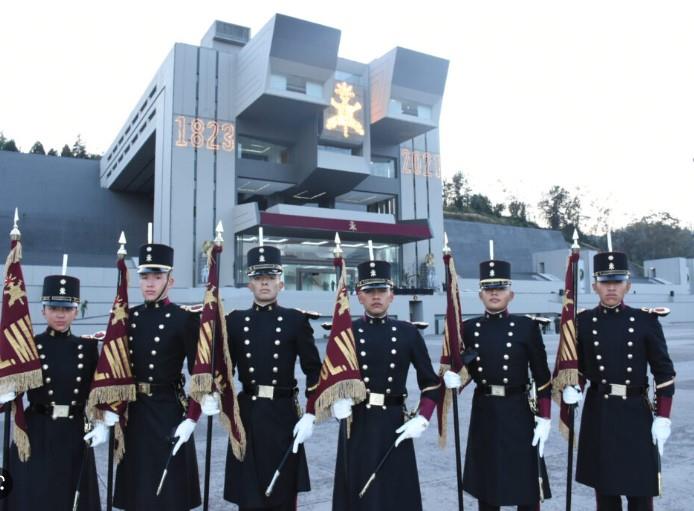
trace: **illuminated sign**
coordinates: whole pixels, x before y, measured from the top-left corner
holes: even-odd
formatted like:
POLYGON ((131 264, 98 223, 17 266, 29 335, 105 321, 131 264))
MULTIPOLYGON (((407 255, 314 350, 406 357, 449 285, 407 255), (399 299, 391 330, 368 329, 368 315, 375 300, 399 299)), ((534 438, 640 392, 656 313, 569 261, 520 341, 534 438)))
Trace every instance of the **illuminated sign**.
POLYGON ((325 128, 329 130, 336 130, 341 128, 343 137, 349 139, 350 129, 359 135, 364 135, 363 125, 357 117, 357 112, 361 111, 362 107, 360 101, 351 102, 356 96, 352 85, 345 82, 341 82, 336 85, 334 95, 331 99, 331 104, 334 110, 334 114, 327 117, 325 123, 325 128))
POLYGON ((418 151, 412 151, 406 147, 401 147, 401 168, 402 174, 413 174, 416 176, 423 176, 429 178, 441 179, 441 172, 440 155, 437 153, 418 151))
POLYGON ((235 145, 235 128, 233 123, 213 120, 207 120, 199 118, 193 118, 185 116, 176 116, 175 121, 177 129, 177 137, 175 143, 176 146, 181 148, 192 147, 196 149, 205 149, 213 151, 222 150, 228 152, 233 152, 235 145))

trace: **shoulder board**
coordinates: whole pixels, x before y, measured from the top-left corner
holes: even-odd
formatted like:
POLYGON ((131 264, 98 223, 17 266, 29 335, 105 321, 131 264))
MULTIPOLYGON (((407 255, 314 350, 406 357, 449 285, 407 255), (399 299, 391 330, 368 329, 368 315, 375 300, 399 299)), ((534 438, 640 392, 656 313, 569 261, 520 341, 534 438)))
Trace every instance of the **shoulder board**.
POLYGON ((425 322, 417 321, 413 322, 409 322, 418 329, 421 330, 428 328, 429 324, 429 323, 425 322))
POLYGON ((548 324, 552 321, 548 318, 537 316, 529 315, 525 316, 536 322, 542 324, 548 324))
POLYGON ((105 329, 91 334, 81 335, 80 338, 85 339, 99 341, 103 341, 105 337, 106 333, 105 329))
POLYGON ((201 312, 204 308, 204 304, 182 305, 177 305, 182 309, 188 312, 197 313, 201 312))
POLYGON ((332 323, 330 322, 323 322, 322 324, 321 322, 321 327, 325 330, 331 330, 332 326, 332 323))
POLYGON ((294 308, 296 310, 307 316, 311 319, 317 319, 321 317, 321 313, 314 311, 309 311, 298 308, 294 308))
POLYGON ((647 313, 652 314, 663 317, 668 315, 670 313, 670 309, 666 307, 656 307, 652 308, 646 307, 642 307, 641 310, 647 313))

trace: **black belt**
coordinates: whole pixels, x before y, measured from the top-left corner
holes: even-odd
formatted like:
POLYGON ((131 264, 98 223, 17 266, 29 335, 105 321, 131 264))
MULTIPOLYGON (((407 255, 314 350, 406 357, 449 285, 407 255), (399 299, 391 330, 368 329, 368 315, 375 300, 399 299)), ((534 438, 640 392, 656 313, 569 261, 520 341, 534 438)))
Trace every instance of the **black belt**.
POLYGON ((243 391, 244 393, 253 397, 257 397, 269 399, 282 398, 293 398, 298 392, 298 388, 294 387, 283 387, 249 384, 243 384, 243 391))
POLYGON ((177 387, 177 383, 160 383, 140 382, 136 382, 136 389, 137 393, 144 394, 150 396, 157 394, 168 393, 175 391, 177 387))
POLYGON ((39 414, 51 416, 55 418, 66 418, 70 419, 84 416, 84 404, 72 405, 49 405, 38 403, 31 403, 28 408, 28 410, 39 414))
POLYGON ((402 406, 405 401, 405 396, 401 395, 394 395, 384 394, 369 392, 366 399, 363 403, 369 408, 372 406, 380 406, 384 407, 391 406, 402 406))
POLYGON ((486 396, 504 397, 527 393, 529 389, 528 385, 499 385, 477 384, 475 391, 481 393, 486 396))
POLYGON ((643 385, 641 386, 618 384, 602 383, 591 382, 590 388, 606 396, 629 397, 633 397, 646 395, 648 387, 643 385))

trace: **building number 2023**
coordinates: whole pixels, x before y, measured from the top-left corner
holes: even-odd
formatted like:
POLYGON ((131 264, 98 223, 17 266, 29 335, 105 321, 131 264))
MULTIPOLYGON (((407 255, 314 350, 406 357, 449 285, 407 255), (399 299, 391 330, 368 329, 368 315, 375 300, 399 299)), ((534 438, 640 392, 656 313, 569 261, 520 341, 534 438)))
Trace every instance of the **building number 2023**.
POLYGON ((197 118, 191 118, 184 116, 177 116, 175 120, 177 127, 177 136, 175 146, 184 148, 189 146, 197 149, 201 148, 214 151, 221 150, 229 152, 233 152, 235 145, 235 128, 233 123, 213 120, 208 120, 197 118))

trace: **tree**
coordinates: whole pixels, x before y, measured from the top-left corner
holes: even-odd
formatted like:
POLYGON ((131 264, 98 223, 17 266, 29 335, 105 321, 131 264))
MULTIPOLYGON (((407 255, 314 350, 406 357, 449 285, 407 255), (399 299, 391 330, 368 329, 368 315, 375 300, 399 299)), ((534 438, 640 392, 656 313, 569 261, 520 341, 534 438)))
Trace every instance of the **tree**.
POLYGON ((73 157, 73 154, 70 148, 67 144, 65 144, 62 149, 60 155, 62 157, 73 157))
POLYGON ((39 154, 44 155, 46 154, 43 146, 40 141, 36 141, 29 151, 30 154, 39 154))
MULTIPOLYGON (((682 227, 679 220, 666 212, 661 212, 652 215, 646 216, 614 232, 612 236, 614 249, 625 252, 633 262, 642 265, 644 260, 674 257, 684 257, 689 258, 694 257, 694 232, 682 227)), ((605 236, 602 236, 602 246, 606 246, 605 236)))
POLYGON ((7 141, 7 140, 2 131, 0 131, 0 150, 3 150, 4 146, 4 145, 7 141))
POLYGON ((19 152, 19 150, 16 145, 15 141, 12 139, 10 139, 5 141, 2 147, 2 150, 7 151, 15 152, 19 152))
POLYGON ((446 210, 455 211, 464 211, 468 206, 471 189, 467 180, 461 171, 457 171, 451 179, 444 182, 443 193, 444 206, 446 210))
POLYGON ((58 156, 58 155, 57 151, 53 148, 52 148, 48 151, 47 155, 50 156, 58 156))
POLYGON ((88 156, 84 143, 82 142, 81 135, 77 134, 77 138, 72 147, 72 156, 75 158, 85 159, 89 157, 88 156))
POLYGON ((508 205, 509 213, 511 218, 519 220, 523 222, 527 222, 527 204, 519 200, 512 200, 508 205))
POLYGON ((561 230, 567 240, 571 238, 573 229, 578 229, 580 220, 581 206, 580 198, 577 196, 573 197, 567 190, 560 186, 555 185, 544 195, 544 199, 537 204, 551 229, 561 230))
POLYGON ((482 214, 490 215, 494 215, 494 212, 491 201, 488 197, 482 194, 476 193, 478 194, 473 194, 470 198, 469 209, 474 212, 482 214))

